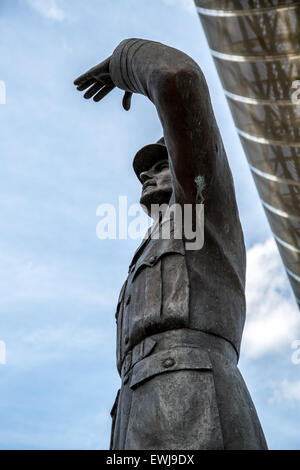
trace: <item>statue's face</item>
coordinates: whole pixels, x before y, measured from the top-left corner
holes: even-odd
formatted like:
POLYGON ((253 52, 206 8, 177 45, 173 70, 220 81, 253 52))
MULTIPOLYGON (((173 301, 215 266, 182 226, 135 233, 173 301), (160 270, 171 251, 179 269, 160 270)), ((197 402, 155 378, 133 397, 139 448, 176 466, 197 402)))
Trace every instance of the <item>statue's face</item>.
POLYGON ((151 204, 168 204, 172 193, 172 184, 170 171, 168 161, 169 160, 163 159, 152 166, 149 170, 145 171, 140 174, 140 179, 143 185, 142 188, 142 192, 140 202, 142 204, 147 208, 148 214, 150 214, 151 208, 151 204))

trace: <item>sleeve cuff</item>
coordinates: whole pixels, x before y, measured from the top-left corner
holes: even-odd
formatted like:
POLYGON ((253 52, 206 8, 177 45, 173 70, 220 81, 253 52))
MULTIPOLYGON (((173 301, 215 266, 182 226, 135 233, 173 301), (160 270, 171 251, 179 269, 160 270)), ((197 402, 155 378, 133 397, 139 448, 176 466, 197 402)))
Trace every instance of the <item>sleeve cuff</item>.
POLYGON ((145 44, 150 42, 142 39, 130 38, 132 39, 126 39, 121 42, 114 51, 111 58, 109 68, 111 77, 113 82, 117 87, 127 91, 138 93, 143 92, 139 88, 138 84, 136 80, 130 63, 137 50, 145 44))

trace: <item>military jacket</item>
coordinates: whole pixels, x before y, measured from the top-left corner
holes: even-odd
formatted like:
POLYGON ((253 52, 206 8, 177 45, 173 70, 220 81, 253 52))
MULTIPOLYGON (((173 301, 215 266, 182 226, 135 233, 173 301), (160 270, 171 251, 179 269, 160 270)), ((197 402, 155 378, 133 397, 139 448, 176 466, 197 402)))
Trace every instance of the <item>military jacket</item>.
MULTIPOLYGON (((152 239, 150 235, 142 243, 136 252, 129 267, 128 277, 123 285, 119 296, 116 313, 117 329, 117 364, 119 372, 127 352, 148 336, 175 328, 191 328, 222 337, 230 342, 238 354, 245 318, 245 250, 242 232, 236 207, 231 210, 224 208, 225 214, 220 214, 216 211, 204 213, 204 246, 199 250, 186 250, 186 240, 174 238, 172 230, 170 239, 152 239), (219 232, 220 219, 227 232, 225 236, 219 232)), ((225 190, 234 192, 232 183, 227 182, 225 190)))

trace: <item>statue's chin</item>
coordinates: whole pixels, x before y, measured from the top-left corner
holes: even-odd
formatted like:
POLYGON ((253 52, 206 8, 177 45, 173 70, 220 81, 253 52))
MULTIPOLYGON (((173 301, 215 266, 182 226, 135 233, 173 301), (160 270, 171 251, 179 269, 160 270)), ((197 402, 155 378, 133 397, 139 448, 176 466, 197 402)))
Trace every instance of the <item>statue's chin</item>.
POLYGON ((151 205, 154 204, 168 204, 170 200, 171 195, 171 191, 156 190, 150 191, 148 192, 150 193, 143 193, 140 199, 140 203, 147 214, 150 216, 151 212, 151 205))

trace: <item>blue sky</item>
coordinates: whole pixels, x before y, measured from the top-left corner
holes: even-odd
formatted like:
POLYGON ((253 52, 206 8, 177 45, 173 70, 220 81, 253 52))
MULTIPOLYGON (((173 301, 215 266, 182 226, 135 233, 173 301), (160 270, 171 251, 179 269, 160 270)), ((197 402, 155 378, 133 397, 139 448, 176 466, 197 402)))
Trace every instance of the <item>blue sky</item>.
POLYGON ((154 106, 142 96, 133 96, 131 112, 127 113, 121 107, 121 92, 115 90, 99 104, 83 100, 72 84, 75 77, 111 54, 120 41, 129 37, 140 37, 160 41, 184 51, 197 61, 206 75, 216 116, 231 165, 248 253, 247 292, 248 314, 241 354, 240 367, 257 409, 270 449, 300 449, 300 366, 292 363, 292 342, 300 338, 300 316, 262 209, 217 76, 200 23, 190 0, 55 0, 0 0, 0 79, 6 83, 6 105, 0 105, 1 208, 0 271, 0 340, 6 343, 6 365, 0 365, 0 449, 107 449, 109 444, 110 410, 120 381, 115 368, 115 307, 119 289, 127 274, 127 268, 138 242, 133 240, 99 240, 96 236, 96 210, 100 203, 117 204, 119 195, 126 195, 130 204, 139 201, 140 187, 131 167, 132 157, 141 146, 161 137, 161 129, 154 106))

